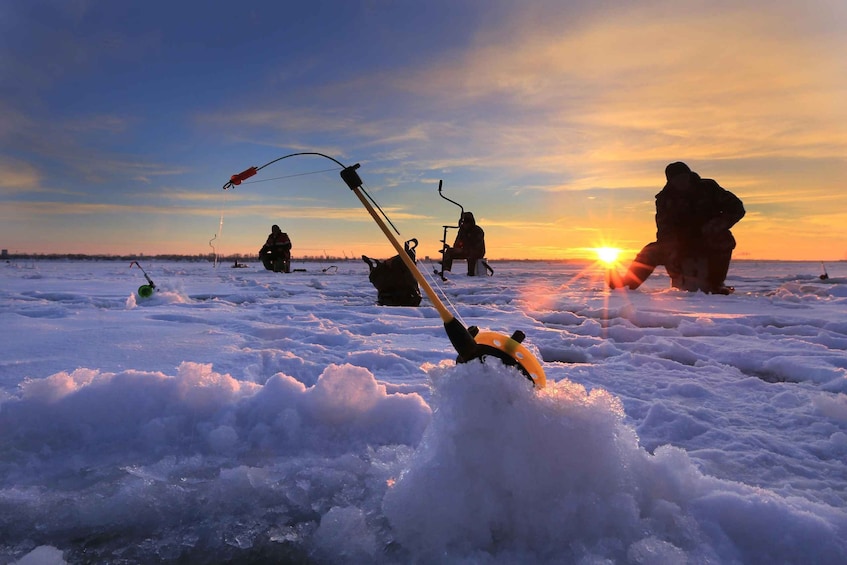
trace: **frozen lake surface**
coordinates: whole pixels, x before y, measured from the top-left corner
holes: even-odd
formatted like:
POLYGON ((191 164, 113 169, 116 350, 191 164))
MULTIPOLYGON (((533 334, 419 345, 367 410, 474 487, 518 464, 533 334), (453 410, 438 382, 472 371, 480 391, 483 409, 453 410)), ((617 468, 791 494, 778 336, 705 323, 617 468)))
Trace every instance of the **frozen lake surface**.
POLYGON ((220 562, 532 563, 845 563, 847 553, 847 262, 827 264, 830 279, 820 280, 820 263, 736 261, 727 280, 737 293, 722 297, 671 290, 662 268, 638 291, 608 291, 602 268, 589 263, 493 262, 494 277, 453 276, 433 283, 463 323, 508 334, 521 329, 545 368, 549 386, 537 391, 518 373, 495 362, 458 365, 437 313, 426 298, 419 308, 380 307, 363 261, 293 263, 306 271, 276 275, 253 263, 242 269, 202 262, 140 261, 158 289, 150 299, 140 299, 135 290, 146 282, 140 270, 122 261, 19 261, 0 264, 0 562, 216 563, 220 562))

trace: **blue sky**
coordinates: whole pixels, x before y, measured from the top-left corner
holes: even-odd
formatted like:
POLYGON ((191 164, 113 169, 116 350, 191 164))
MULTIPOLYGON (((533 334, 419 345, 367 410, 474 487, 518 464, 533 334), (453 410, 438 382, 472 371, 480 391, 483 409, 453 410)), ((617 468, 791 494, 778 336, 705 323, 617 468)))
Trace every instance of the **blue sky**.
POLYGON ((847 214, 843 184, 847 170, 847 4, 843 0, 706 2, 489 1, 143 2, 33 0, 3 3, 0 9, 0 245, 11 252, 157 254, 211 252, 210 239, 220 253, 256 253, 274 222, 291 234, 295 255, 390 256, 394 250, 340 179, 331 160, 301 156, 276 163, 231 192, 220 189, 232 174, 294 152, 320 151, 346 164, 360 163, 364 183, 406 238, 419 238, 421 255, 436 256, 444 224, 455 224, 459 209, 437 196, 438 181, 443 179, 444 193, 473 211, 486 231, 489 257, 566 258, 589 256, 591 247, 613 244, 631 254, 654 237, 653 196, 662 187, 664 165, 678 159, 741 196, 749 213, 735 229, 738 258, 847 260, 847 214))

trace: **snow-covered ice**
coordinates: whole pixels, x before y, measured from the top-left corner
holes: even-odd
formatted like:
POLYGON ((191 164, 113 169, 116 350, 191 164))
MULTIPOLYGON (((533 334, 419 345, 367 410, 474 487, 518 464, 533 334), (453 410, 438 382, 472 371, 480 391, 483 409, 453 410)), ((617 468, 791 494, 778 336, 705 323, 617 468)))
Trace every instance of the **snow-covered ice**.
POLYGON ((138 260, 158 287, 151 299, 137 297, 143 274, 124 261, 10 261, 0 266, 0 563, 120 562, 511 563, 845 563, 847 555, 847 262, 827 265, 830 279, 821 281, 819 263, 735 261, 727 282, 737 288, 731 296, 673 291, 661 269, 638 291, 606 291, 602 267, 588 263, 492 262, 496 276, 469 278, 458 273, 435 285, 463 323, 509 334, 520 328, 547 371, 548 387, 538 391, 515 370, 496 362, 457 364, 441 320, 426 298, 419 308, 379 307, 363 261, 292 264, 307 271, 276 275, 253 263, 243 270, 205 262, 138 260))

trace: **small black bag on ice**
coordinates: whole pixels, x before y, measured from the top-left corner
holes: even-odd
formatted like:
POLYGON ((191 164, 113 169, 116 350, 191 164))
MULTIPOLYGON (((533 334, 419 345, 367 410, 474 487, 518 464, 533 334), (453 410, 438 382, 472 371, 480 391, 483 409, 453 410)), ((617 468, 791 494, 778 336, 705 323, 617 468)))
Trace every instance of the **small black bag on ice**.
MULTIPOLYGON (((398 254, 386 260, 373 259, 363 255, 361 259, 369 265, 369 279, 378 292, 378 304, 388 306, 418 306, 422 298, 417 281, 398 254)), ((415 239, 410 239, 404 243, 405 250, 411 259, 415 262, 415 249, 419 242, 415 239)))

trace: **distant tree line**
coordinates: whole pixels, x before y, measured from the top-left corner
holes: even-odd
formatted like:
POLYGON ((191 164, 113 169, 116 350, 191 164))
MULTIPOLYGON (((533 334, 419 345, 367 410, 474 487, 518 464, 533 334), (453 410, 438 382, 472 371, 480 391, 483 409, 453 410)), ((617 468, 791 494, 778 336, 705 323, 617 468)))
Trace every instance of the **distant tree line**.
MULTIPOLYGON (((142 253, 138 254, 79 254, 75 253, 61 254, 39 253, 10 253, 2 255, 2 259, 9 260, 63 260, 86 261, 130 261, 143 259, 148 261, 153 260, 199 262, 214 262, 216 258, 213 254, 206 253, 193 255, 173 254, 165 254, 147 255, 142 253)), ((258 261, 255 254, 229 254, 217 256, 218 263, 233 262, 258 261)), ((345 257, 327 256, 307 256, 297 256, 297 261, 313 262, 324 261, 339 261, 354 260, 345 257)))

